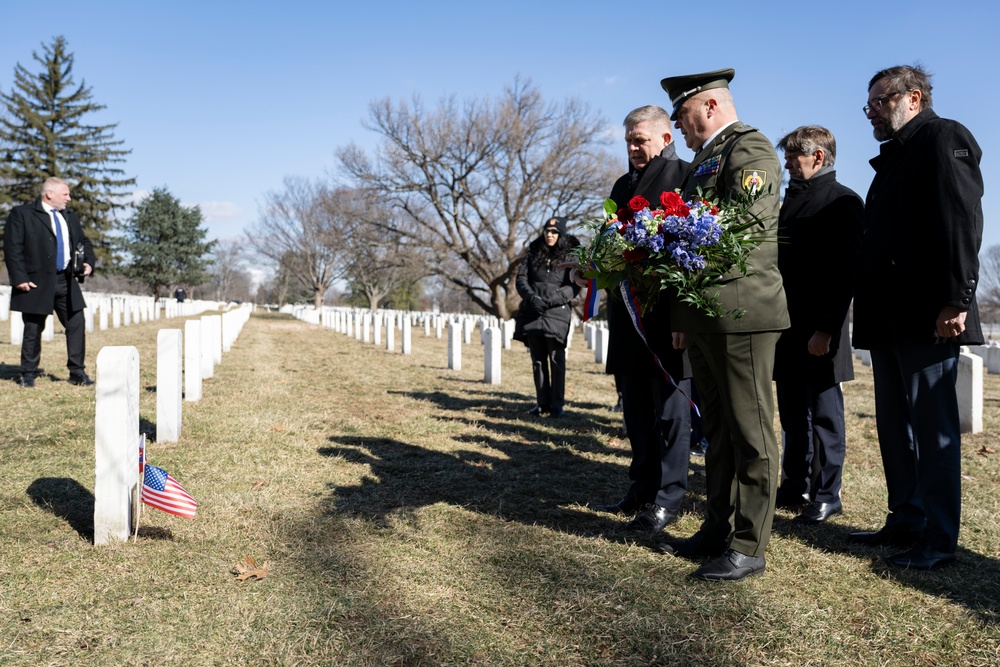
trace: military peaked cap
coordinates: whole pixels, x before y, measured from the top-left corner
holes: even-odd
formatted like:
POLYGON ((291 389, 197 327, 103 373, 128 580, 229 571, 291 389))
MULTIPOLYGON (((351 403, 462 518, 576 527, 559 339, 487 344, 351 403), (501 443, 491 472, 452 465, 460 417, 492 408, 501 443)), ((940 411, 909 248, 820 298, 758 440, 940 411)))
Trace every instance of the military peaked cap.
POLYGON ((661 79, 661 86, 667 93, 671 100, 673 107, 670 117, 671 120, 676 120, 679 109, 687 99, 702 91, 718 88, 728 88, 728 83, 734 78, 735 70, 731 68, 703 73, 669 77, 661 79))

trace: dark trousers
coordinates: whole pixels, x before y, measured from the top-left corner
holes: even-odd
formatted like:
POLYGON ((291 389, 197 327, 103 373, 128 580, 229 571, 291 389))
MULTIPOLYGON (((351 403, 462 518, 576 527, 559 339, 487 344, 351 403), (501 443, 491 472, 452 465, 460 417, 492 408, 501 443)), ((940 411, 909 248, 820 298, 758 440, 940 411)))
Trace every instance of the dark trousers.
POLYGON ((959 346, 951 344, 896 345, 871 351, 874 380, 877 430, 886 480, 889 513, 885 525, 922 533, 922 540, 937 551, 956 552, 961 510, 961 447, 960 426, 956 387, 959 346))
POLYGON ((726 544, 744 555, 761 556, 769 540, 780 473, 779 449, 773 426, 774 404, 771 382, 778 331, 741 334, 709 333, 687 333, 687 347, 695 382, 700 393, 703 430, 710 443, 705 456, 707 492, 707 515, 700 530, 706 539, 719 544, 726 544))
POLYGON ((564 404, 566 364, 565 361, 565 346, 558 341, 548 337, 535 335, 529 335, 526 339, 532 363, 537 405, 550 409, 562 408, 564 404))
POLYGON ((654 503, 673 512, 678 510, 686 492, 690 451, 690 402, 686 396, 690 389, 690 380, 679 382, 680 391, 671 385, 661 373, 652 376, 645 368, 635 372, 622 373, 623 416, 632 452, 629 474, 632 484, 627 494, 642 505, 654 503))
POLYGON ((846 444, 843 395, 839 384, 827 387, 817 387, 807 377, 777 380, 776 391, 781 426, 785 436, 782 463, 784 478, 781 484, 781 493, 791 498, 804 497, 823 503, 839 501, 846 444))
MULTIPOLYGON (((85 346, 85 319, 83 311, 69 312, 69 290, 68 281, 73 279, 67 270, 57 276, 55 288, 54 310, 65 331, 68 358, 67 367, 71 374, 84 372, 85 346)), ((21 313, 24 326, 21 350, 21 376, 34 376, 38 374, 41 350, 41 337, 48 315, 21 313)))

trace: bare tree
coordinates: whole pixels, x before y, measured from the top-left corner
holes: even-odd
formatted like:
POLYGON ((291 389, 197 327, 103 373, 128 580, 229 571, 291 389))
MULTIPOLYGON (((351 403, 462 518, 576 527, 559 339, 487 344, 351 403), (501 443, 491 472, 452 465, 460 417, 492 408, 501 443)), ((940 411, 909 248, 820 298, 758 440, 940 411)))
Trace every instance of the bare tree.
POLYGON ((354 291, 364 294, 371 309, 375 310, 385 297, 402 286, 414 284, 429 273, 427 257, 423 247, 406 234, 400 232, 400 214, 371 193, 360 190, 337 189, 329 199, 330 206, 337 209, 337 216, 353 221, 350 234, 344 236, 346 248, 345 259, 345 276, 354 291))
POLYGON ((336 210, 329 206, 329 190, 325 185, 302 178, 287 177, 282 191, 267 193, 259 214, 259 219, 247 235, 247 242, 260 255, 270 260, 309 291, 317 308, 322 307, 324 294, 334 282, 343 276, 343 235, 348 227, 343 220, 336 217, 336 210))
POLYGON ((243 239, 219 241, 216 243, 209 268, 210 280, 208 284, 213 292, 215 300, 248 300, 252 281, 243 264, 245 259, 247 246, 243 239))
POLYGON ((988 248, 980 258, 980 287, 977 291, 976 297, 981 313, 982 321, 993 323, 1000 322, 1000 245, 995 245, 988 248))
POLYGON ((498 99, 471 99, 460 106, 452 99, 442 100, 435 111, 426 110, 417 96, 409 103, 383 99, 372 103, 365 127, 380 134, 383 139, 372 160, 354 144, 337 151, 344 172, 405 215, 406 223, 397 229, 412 245, 424 248, 437 272, 462 289, 485 311, 506 318, 516 302, 513 282, 526 243, 547 217, 557 214, 571 218, 596 214, 621 165, 604 151, 606 122, 578 100, 570 99, 560 104, 545 104, 538 89, 527 81, 515 80, 498 99))

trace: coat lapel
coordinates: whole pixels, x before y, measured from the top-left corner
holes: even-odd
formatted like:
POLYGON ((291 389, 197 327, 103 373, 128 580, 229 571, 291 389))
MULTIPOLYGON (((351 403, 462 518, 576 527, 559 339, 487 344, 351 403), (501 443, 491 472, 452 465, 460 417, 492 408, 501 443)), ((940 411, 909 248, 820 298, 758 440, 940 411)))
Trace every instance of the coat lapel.
POLYGON ((53 228, 51 215, 47 213, 40 200, 36 200, 35 207, 34 205, 35 218, 48 232, 54 239, 55 234, 53 228))

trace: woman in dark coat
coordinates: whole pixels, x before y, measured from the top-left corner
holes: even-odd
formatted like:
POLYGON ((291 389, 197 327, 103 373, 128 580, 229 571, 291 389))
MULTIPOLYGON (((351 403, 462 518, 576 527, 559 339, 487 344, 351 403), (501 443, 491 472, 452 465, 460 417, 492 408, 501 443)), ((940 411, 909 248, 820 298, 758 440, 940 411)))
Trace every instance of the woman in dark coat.
POLYGON ((565 380, 565 351, 572 313, 570 303, 578 294, 581 288, 570 280, 570 269, 560 267, 570 249, 580 244, 575 236, 567 234, 566 218, 552 217, 544 223, 540 237, 531 242, 519 268, 516 283, 517 290, 522 299, 515 327, 514 339, 522 341, 529 349, 532 362, 537 404, 528 413, 537 416, 547 412, 555 418, 563 415, 565 380))

